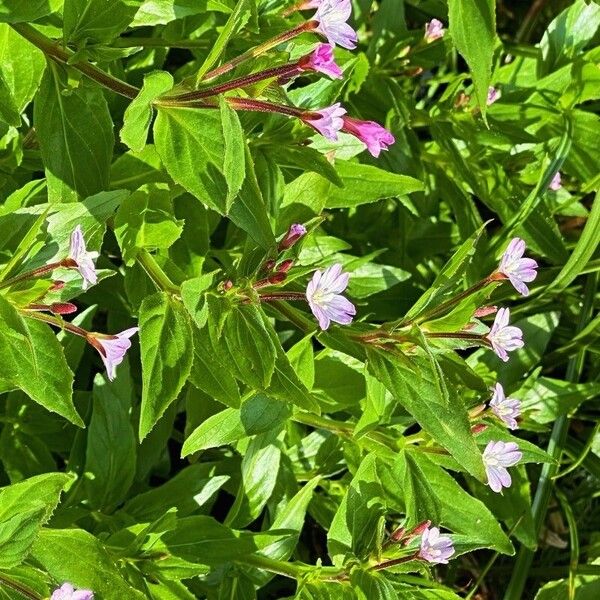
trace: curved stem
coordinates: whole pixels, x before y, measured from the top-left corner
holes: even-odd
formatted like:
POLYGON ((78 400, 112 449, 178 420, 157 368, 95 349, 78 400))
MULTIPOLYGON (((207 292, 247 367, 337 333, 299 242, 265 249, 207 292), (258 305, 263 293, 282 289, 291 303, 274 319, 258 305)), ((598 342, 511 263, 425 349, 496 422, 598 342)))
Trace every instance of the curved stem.
POLYGON ((42 600, 42 597, 40 596, 33 590, 21 583, 12 579, 5 574, 0 574, 0 587, 5 586, 16 592, 21 595, 21 596, 30 600, 42 600))
POLYGON ((36 320, 41 321, 84 338, 88 340, 88 332, 85 330, 69 322, 52 315, 33 310, 29 311, 26 309, 21 309, 20 312, 23 316, 36 320))
POLYGON ((73 52, 60 46, 59 44, 46 36, 30 25, 25 23, 14 23, 9 25, 17 32, 31 43, 42 51, 48 57, 62 64, 68 64, 73 68, 81 72, 104 87, 121 95, 131 99, 135 98, 139 92, 138 88, 127 83, 111 75, 99 68, 86 61, 81 61, 69 63, 74 54, 73 52))
POLYGON ((173 283, 163 270, 158 264, 154 258, 147 250, 143 249, 137 254, 136 259, 154 283, 158 289, 173 294, 180 294, 180 287, 173 283))
POLYGON ((5 288, 20 282, 44 276, 49 273, 58 268, 71 268, 77 265, 70 259, 65 259, 65 260, 47 264, 40 267, 20 274, 14 277, 8 279, 0 283, 0 289, 5 288))

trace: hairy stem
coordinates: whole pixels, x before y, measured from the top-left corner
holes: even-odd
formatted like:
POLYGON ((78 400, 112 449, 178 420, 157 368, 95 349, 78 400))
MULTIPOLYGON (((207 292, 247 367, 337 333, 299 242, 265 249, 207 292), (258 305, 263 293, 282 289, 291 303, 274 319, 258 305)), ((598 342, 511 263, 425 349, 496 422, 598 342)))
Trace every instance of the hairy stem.
POLYGON ((156 261, 154 258, 147 250, 143 249, 137 254, 136 258, 139 263, 159 290, 172 294, 180 294, 180 287, 173 283, 156 261))
POLYGON ((0 289, 8 287, 20 282, 44 276, 58 268, 71 268, 76 267, 76 263, 71 259, 65 259, 65 260, 47 264, 40 267, 20 274, 4 281, 0 283, 0 289))

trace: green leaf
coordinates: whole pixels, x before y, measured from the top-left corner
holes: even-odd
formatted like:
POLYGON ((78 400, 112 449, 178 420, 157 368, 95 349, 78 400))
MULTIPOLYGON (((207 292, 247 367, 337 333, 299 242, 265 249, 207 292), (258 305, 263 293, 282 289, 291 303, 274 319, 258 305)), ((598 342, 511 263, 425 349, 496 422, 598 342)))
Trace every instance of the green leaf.
POLYGON ((175 108, 159 105, 154 127, 154 137, 157 150, 167 170, 173 179, 209 207, 224 215, 228 214, 234 199, 241 186, 244 176, 243 133, 238 118, 223 101, 220 110, 191 108, 175 108))
POLYGON ((61 492, 72 480, 71 476, 59 473, 50 473, 31 478, 4 488, 0 488, 0 568, 9 568, 20 564, 26 556, 44 524, 49 520, 58 504, 61 492))
POLYGON ((183 444, 182 453, 183 457, 198 451, 221 446, 255 435, 276 429, 281 426, 291 414, 289 406, 285 403, 271 398, 263 394, 258 394, 242 403, 240 409, 228 408, 210 417, 195 429, 183 444))
POLYGON ((78 588, 90 589, 105 600, 122 600, 126 598, 134 600, 143 600, 145 595, 131 587, 118 567, 114 558, 97 538, 82 529, 43 529, 32 549, 32 556, 51 576, 55 581, 62 582, 68 581, 78 588))
POLYGON ((435 441, 448 450, 467 471, 483 482, 485 477, 482 459, 470 429, 468 414, 455 388, 447 385, 443 374, 437 362, 431 354, 420 353, 400 358, 384 351, 367 349, 368 366, 373 375, 383 383, 396 399, 415 419, 418 423, 435 441))
POLYGON ((109 42, 127 28, 133 19, 139 7, 139 0, 64 0, 64 42, 80 43, 89 40, 93 42, 109 42))
POLYGON ((17 127, 19 126, 21 121, 20 112, 17 108, 15 99, 13 98, 12 93, 5 80, 1 70, 0 73, 0 120, 9 125, 17 127))
POLYGON ((35 401, 48 410, 55 412, 79 426, 83 426, 83 422, 75 410, 72 399, 73 374, 67 365, 62 348, 49 326, 40 322, 22 318, 12 305, 0 295, 0 353, 3 358, 0 362, 0 378, 10 383, 9 389, 21 389, 35 401))
POLYGON ((164 292, 158 292, 153 295, 145 298, 140 308, 140 338, 143 386, 139 430, 140 439, 144 438, 152 429, 167 408, 177 397, 191 371, 193 352, 192 330, 188 314, 182 304, 164 292))
POLYGON ((138 252, 143 249, 151 251, 159 249, 168 249, 180 236, 183 229, 183 221, 177 220, 174 215, 172 193, 167 187, 160 184, 150 184, 129 195, 121 204, 115 217, 114 230, 122 252, 125 264, 131 267, 138 252))
POLYGON ((131 25, 134 27, 160 25, 169 23, 169 22, 202 13, 208 9, 220 12, 231 12, 226 4, 218 1, 204 0, 143 0, 134 20, 131 25))
POLYGON ((415 526, 421 522, 428 519, 437 526, 443 526, 455 532, 469 536, 471 540, 506 554, 514 554, 512 545, 492 514, 484 504, 471 496, 445 471, 429 459, 425 453, 416 449, 406 448, 400 455, 394 468, 395 478, 398 482, 398 489, 403 494, 410 526, 415 526))
POLYGON ((24 3, 23 0, 0 0, 0 22, 14 23, 34 21, 49 14, 58 10, 62 4, 62 0, 28 0, 24 3))
POLYGON ((170 73, 163 71, 154 71, 145 75, 142 88, 137 96, 132 101, 126 110, 123 119, 123 126, 120 133, 120 140, 134 151, 141 152, 145 146, 153 114, 153 102, 161 95, 172 89, 173 85, 173 78, 170 73))
POLYGON ((81 80, 76 88, 69 88, 67 70, 52 61, 46 70, 34 103, 34 123, 48 182, 48 193, 50 202, 68 202, 87 197, 108 188, 109 172, 114 143, 113 125, 105 98, 101 88, 85 79, 81 80))
POLYGON ((224 51, 230 39, 244 27, 253 15, 256 15, 256 0, 238 0, 234 10, 229 17, 225 25, 221 30, 216 40, 204 62, 197 73, 196 79, 197 85, 201 82, 204 76, 215 64, 224 51))
POLYGON ((97 375, 94 381, 93 406, 92 416, 87 434, 86 462, 85 466, 86 478, 84 482, 87 497, 91 506, 104 512, 109 512, 121 503, 133 481, 136 468, 136 451, 137 447, 134 430, 130 420, 132 391, 132 385, 126 370, 121 367, 118 378, 114 382, 110 382, 102 375, 97 375))
POLYGON ((496 40, 495 0, 448 0, 449 20, 449 32, 458 51, 466 60, 472 75, 477 99, 482 115, 486 113, 488 88, 490 84, 493 53, 496 40))

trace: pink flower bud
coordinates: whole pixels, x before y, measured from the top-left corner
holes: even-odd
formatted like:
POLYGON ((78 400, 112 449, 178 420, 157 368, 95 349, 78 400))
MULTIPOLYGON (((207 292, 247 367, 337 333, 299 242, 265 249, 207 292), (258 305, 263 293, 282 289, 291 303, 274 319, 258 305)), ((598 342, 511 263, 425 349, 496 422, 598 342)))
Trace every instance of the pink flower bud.
POLYGON ((277 272, 286 273, 291 269, 294 263, 294 261, 290 259, 281 262, 276 268, 277 272))
MULTIPOLYGON (((305 226, 301 224, 292 224, 285 235, 279 243, 278 248, 279 252, 286 250, 290 248, 300 239, 307 233, 305 226)), ((272 261, 273 263, 271 270, 276 262, 272 261)))
POLYGON ((475 310, 474 315, 474 317, 479 318, 480 318, 493 314, 497 311, 497 306, 485 306, 479 308, 475 310))
POLYGON ((50 305, 49 309, 53 314, 62 315, 71 314, 77 312, 77 307, 75 304, 68 302, 62 303, 54 303, 50 305))
POLYGON ((279 272, 270 275, 267 277, 267 281, 269 284, 276 285, 282 283, 287 277, 287 273, 283 272, 279 272))
POLYGON ((480 423, 471 427, 471 433, 475 435, 481 433, 487 429, 488 429, 488 425, 484 423, 480 423))
POLYGON ((52 284, 48 291, 51 292, 58 291, 64 288, 66 284, 65 281, 59 280, 55 280, 52 284))
POLYGON ((343 131, 347 132, 355 136, 366 145, 368 150, 374 157, 379 157, 381 150, 387 150, 389 145, 395 143, 395 138, 389 131, 374 121, 364 121, 348 117, 343 117, 343 131))
POLYGON ((426 43, 430 43, 439 39, 443 37, 445 33, 445 30, 442 22, 435 18, 430 21, 426 23, 424 39, 426 43))

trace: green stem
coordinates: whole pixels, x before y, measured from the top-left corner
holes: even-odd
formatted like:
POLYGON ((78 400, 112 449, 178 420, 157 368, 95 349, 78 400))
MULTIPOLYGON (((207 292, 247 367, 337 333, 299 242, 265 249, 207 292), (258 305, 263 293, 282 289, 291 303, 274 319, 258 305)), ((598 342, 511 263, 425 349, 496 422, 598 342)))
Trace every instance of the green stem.
POLYGON ((430 332, 424 331, 423 334, 428 338, 456 339, 460 339, 482 343, 487 345, 485 338, 481 335, 477 334, 473 334, 461 332, 430 332))
POLYGON ((297 561, 295 562, 290 562, 275 560, 259 554, 252 554, 236 559, 241 564, 248 565, 286 577, 297 580, 301 578, 309 572, 314 573, 316 569, 325 575, 322 579, 330 580, 335 579, 345 574, 345 570, 334 567, 318 567, 297 561))
POLYGON ((23 316, 47 323, 60 329, 68 331, 73 334, 77 335, 86 339, 88 338, 88 332, 85 330, 69 322, 55 316, 35 311, 29 311, 25 309, 21 309, 20 311, 23 316))
POLYGON ((171 294, 180 294, 180 288, 174 284, 158 264, 152 255, 147 250, 143 249, 137 254, 136 258, 139 263, 159 290, 161 290, 171 294))
POLYGON ((255 58, 263 54, 281 44, 294 38, 301 34, 315 29, 319 24, 315 21, 306 21, 295 27, 255 47, 243 54, 236 57, 205 74, 201 79, 203 81, 209 81, 227 73, 235 68, 242 63, 250 59, 255 58))
POLYGON ((297 422, 317 428, 323 429, 338 433, 346 434, 352 434, 354 430, 354 426, 349 423, 337 421, 329 418, 309 413, 301 412, 293 413, 292 420, 297 422))
POLYGON ((567 468, 555 475, 553 479, 556 480, 570 473, 580 466, 588 455, 592 448, 597 435, 600 430, 600 423, 596 423, 592 430, 584 447, 582 451, 574 462, 573 462, 567 468))
POLYGON ((104 87, 133 100, 139 92, 138 88, 127 83, 109 74, 97 67, 86 61, 80 61, 69 63, 74 54, 71 50, 65 49, 56 42, 41 33, 36 29, 30 25, 25 23, 12 23, 11 27, 50 58, 62 64, 67 64, 77 70, 84 74, 104 87))
POLYGON ((30 600, 44 600, 37 593, 21 583, 12 579, 5 574, 0 574, 0 587, 5 586, 16 592, 21 595, 21 596, 30 600))
MULTIPOLYGON (((545 519, 552 491, 553 480, 559 469, 560 460, 567 437, 570 418, 566 415, 562 415, 555 421, 547 448, 547 452, 554 461, 543 465, 532 507, 532 511, 535 531, 537 538, 545 519)), ((509 584, 504 595, 504 600, 518 600, 522 597, 530 568, 533 561, 534 552, 521 545, 509 584)), ((586 281, 583 304, 575 333, 582 331, 592 314, 599 275, 595 273, 588 276, 586 281)), ((574 383, 578 381, 582 371, 587 349, 583 348, 568 363, 566 377, 567 381, 574 383)))
POLYGON ((305 333, 308 333, 315 330, 315 325, 313 321, 306 317, 300 312, 285 302, 275 301, 268 304, 275 312, 284 317, 305 333))

